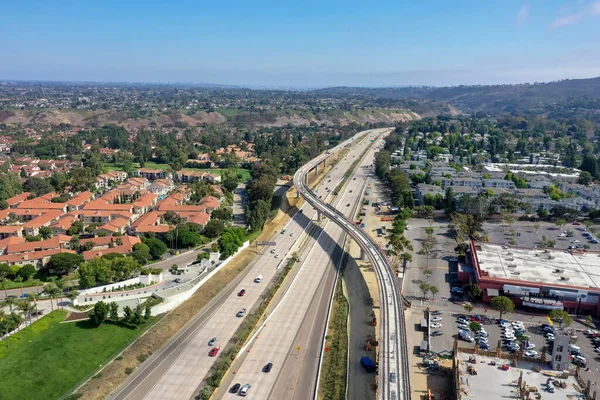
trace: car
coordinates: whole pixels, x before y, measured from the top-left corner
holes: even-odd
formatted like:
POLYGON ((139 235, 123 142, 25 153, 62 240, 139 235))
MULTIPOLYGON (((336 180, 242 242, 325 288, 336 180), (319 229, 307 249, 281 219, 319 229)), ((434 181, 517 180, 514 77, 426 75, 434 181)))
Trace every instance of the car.
POLYGON ((292 231, 289 236, 292 237, 293 237, 294 233, 292 231))
POLYGON ((468 325, 466 324, 460 324, 457 326, 461 329, 468 331, 470 331, 470 329, 468 325))
POLYGON ((545 336, 548 340, 550 339, 554 340, 555 336, 553 333, 547 332, 546 334, 545 332, 545 336))
POLYGON ((245 397, 250 389, 251 387, 251 385, 249 384, 244 384, 246 385, 242 386, 241 390, 239 391, 239 395, 243 397, 245 397))
POLYGON ((244 309, 243 307, 241 310, 237 312, 236 317, 243 317, 245 315, 246 311, 245 307, 244 309))
POLYGON ((463 318, 459 318, 458 320, 457 318, 457 323, 462 324, 468 324, 469 322, 469 321, 463 318))
POLYGON ((349 207, 350 205, 350 203, 348 203, 347 202, 346 207, 349 207))
POLYGON ((472 322, 479 322, 479 324, 482 320, 483 319, 479 316, 472 316, 471 319, 472 322))
POLYGON ((547 332, 551 333, 554 333, 554 331, 553 327, 550 326, 546 326, 542 328, 543 331, 549 333, 547 332))
POLYGON ((516 351, 520 350, 520 346, 517 344, 509 344, 511 345, 507 345, 507 350, 512 351, 516 351))
POLYGON ((443 331, 434 331, 429 335, 434 336, 439 336, 443 335, 443 331))
POLYGON ((271 363, 266 364, 263 368, 263 372, 268 373, 271 371, 273 364, 271 363))
POLYGON ((245 289, 241 289, 238 293, 237 295, 240 297, 244 296, 246 294, 246 290, 245 289))
POLYGON ((508 320, 504 319, 499 319, 498 321, 498 325, 499 323, 500 325, 510 323, 508 320))
POLYGON ((354 191, 350 190, 349 189, 349 193, 352 193, 354 191))
POLYGON ((533 350, 528 350, 524 352, 524 355, 528 357, 537 357, 539 355, 537 351, 533 350))
POLYGON ((524 346, 524 349, 527 350, 532 350, 536 348, 535 344, 528 342, 526 342, 524 346))
POLYGON ((485 338, 479 338, 479 342, 480 344, 483 343, 489 344, 489 341, 485 338))
POLYGON ((433 310, 435 311, 431 311, 430 314, 433 315, 442 315, 442 312, 438 310, 433 310))
POLYGON ((479 331, 476 336, 480 337, 484 337, 485 338, 489 337, 489 334, 487 332, 483 331, 484 332, 479 331))
POLYGON ((218 352, 219 352, 220 348, 219 346, 212 348, 209 353, 210 358, 211 357, 213 357, 217 356, 218 352))
POLYGON ((255 283, 260 283, 262 281, 263 277, 264 276, 261 275, 257 276, 254 280, 255 283))
POLYGON ((573 363, 581 366, 585 366, 586 364, 586 358, 581 355, 575 355, 573 358, 573 363))
POLYGON ((353 180, 356 180, 356 177, 354 177, 353 180))
POLYGON ((442 320, 442 318, 440 317, 435 317, 431 318, 431 321, 434 322, 441 322, 442 320))
POLYGON ((600 353, 600 347, 596 347, 595 350, 595 351, 600 353))
POLYGON ((396 383, 397 377, 397 376, 396 372, 391 372, 390 375, 390 382, 392 383, 396 383))
POLYGON ((279 258, 279 254, 275 254, 275 258, 279 258))
POLYGON ((208 346, 214 346, 215 342, 216 344, 217 339, 218 338, 214 337, 208 342, 208 346))
POLYGON ((566 237, 566 234, 565 233, 562 233, 558 234, 558 237, 566 237))
POLYGON ((276 249, 272 249, 270 252, 273 254, 277 253, 276 252, 276 249))
POLYGON ((232 393, 237 394, 240 388, 241 384, 240 383, 236 383, 230 388, 229 392, 232 393))
POLYGON ((430 327, 434 329, 437 329, 442 328, 442 324, 440 323, 431 323, 430 327))
POLYGON ((489 345, 484 343, 479 345, 480 349, 485 350, 489 350, 489 345))

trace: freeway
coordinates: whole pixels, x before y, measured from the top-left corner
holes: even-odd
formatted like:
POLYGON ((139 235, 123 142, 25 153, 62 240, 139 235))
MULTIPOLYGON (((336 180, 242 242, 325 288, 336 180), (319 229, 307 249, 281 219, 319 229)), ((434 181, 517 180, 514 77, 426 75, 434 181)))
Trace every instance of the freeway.
MULTIPOLYGON (((200 385, 216 358, 209 356, 210 347, 207 342, 213 337, 217 337, 216 345, 222 348, 230 341, 243 319, 236 317, 236 313, 244 307, 249 311, 255 306, 279 267, 284 264, 299 247, 306 243, 309 247, 316 239, 311 235, 316 225, 312 220, 317 211, 306 204, 285 226, 285 233, 275 234, 270 240, 276 246, 264 247, 251 265, 225 290, 218 294, 216 300, 203 310, 178 333, 175 338, 154 354, 131 375, 125 384, 112 394, 111 399, 184 399, 193 397, 199 390, 200 385), (259 275, 263 276, 262 282, 255 284, 254 279, 259 275), (237 295, 242 288, 246 289, 246 293, 243 297, 237 295)), ((327 193, 326 189, 335 187, 343 178, 345 171, 337 166, 321 183, 317 190, 322 193, 327 193)), ((345 158, 350 160, 363 152, 367 141, 356 140, 356 145, 345 158)), ((355 141, 354 138, 329 151, 334 152, 355 141)))
POLYGON ((294 176, 294 182, 300 194, 310 204, 343 229, 358 243, 365 255, 369 257, 374 265, 379 284, 379 292, 381 301, 380 346, 378 363, 379 367, 378 398, 385 400, 392 399, 410 400, 410 384, 408 374, 408 351, 406 345, 406 332, 404 318, 404 311, 400 291, 401 286, 383 250, 368 234, 348 220, 342 212, 321 200, 306 186, 306 177, 310 170, 320 163, 328 155, 322 155, 312 160, 298 170, 294 176))
MULTIPOLYGON (((341 260, 346 233, 337 225, 328 220, 309 253, 305 258, 297 275, 282 299, 268 316, 255 337, 242 351, 232 369, 236 373, 229 375, 223 382, 215 398, 228 399, 236 398, 236 394, 225 392, 234 383, 251 384, 251 397, 263 399, 306 399, 308 394, 312 394, 317 383, 317 374, 329 303, 336 277, 336 270, 341 260), (263 369, 267 363, 272 363, 272 370, 266 374, 263 369)), ((349 217, 355 215, 360 205, 362 191, 368 174, 367 166, 373 163, 373 152, 369 151, 341 194, 331 203, 349 217)), ((390 129, 374 131, 367 137, 372 140, 390 129)), ((338 165, 343 169, 347 169, 342 160, 338 165)), ((347 161, 351 164, 357 159, 353 157, 347 161)))

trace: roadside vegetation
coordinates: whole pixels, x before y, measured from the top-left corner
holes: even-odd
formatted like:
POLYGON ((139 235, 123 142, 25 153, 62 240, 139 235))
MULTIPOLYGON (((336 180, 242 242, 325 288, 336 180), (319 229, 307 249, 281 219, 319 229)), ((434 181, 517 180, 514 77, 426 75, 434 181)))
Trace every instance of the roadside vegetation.
POLYGON ((342 283, 343 279, 343 269, 339 275, 333 301, 330 320, 326 337, 325 350, 322 363, 321 374, 321 378, 318 391, 318 398, 326 400, 331 399, 345 399, 346 387, 348 344, 348 325, 349 303, 344 295, 342 283))

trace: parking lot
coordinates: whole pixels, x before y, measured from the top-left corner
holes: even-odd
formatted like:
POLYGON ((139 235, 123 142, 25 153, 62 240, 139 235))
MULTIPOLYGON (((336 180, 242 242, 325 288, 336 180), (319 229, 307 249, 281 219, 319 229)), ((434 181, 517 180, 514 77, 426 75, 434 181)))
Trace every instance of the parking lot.
MULTIPOLYGON (((451 350, 454 339, 458 336, 459 325, 456 321, 460 318, 472 318, 464 312, 453 312, 442 306, 435 309, 440 315, 430 315, 430 347, 430 351, 437 353, 451 350), (433 328, 431 323, 441 323, 441 328, 433 328), (431 336, 434 331, 443 332, 438 336, 431 336), (433 317, 441 319, 440 321, 432 321, 433 317)), ((581 371, 585 380, 589 379, 593 382, 600 381, 600 354, 596 351, 591 339, 583 332, 589 328, 575 320, 568 331, 576 331, 576 338, 572 339, 571 343, 579 347, 582 356, 586 359, 588 370, 581 371)), ((534 346, 530 350, 537 352, 539 356, 545 350, 547 354, 551 354, 552 346, 544 336, 543 325, 551 325, 550 321, 544 316, 519 315, 511 314, 506 317, 511 323, 517 321, 521 322, 524 328, 524 335, 528 336, 530 343, 534 346)), ((497 321, 499 315, 496 311, 478 309, 471 314, 483 317, 481 324, 488 335, 489 351, 495 351, 499 342, 504 352, 510 352, 505 343, 502 328, 497 321)), ((459 346, 465 348, 474 347, 475 343, 459 339, 459 346)), ((571 368, 575 368, 575 364, 571 364, 571 368)))
POLYGON ((588 229, 596 239, 600 236, 597 225, 587 228, 582 225, 567 224, 559 228, 555 224, 547 222, 536 222, 540 225, 537 230, 532 226, 536 223, 520 221, 518 221, 507 227, 501 223, 484 223, 483 227, 485 231, 489 236, 490 242, 509 245, 513 237, 516 242, 516 246, 527 248, 533 248, 540 245, 540 242, 545 235, 547 240, 552 240, 556 242, 555 249, 567 249, 571 246, 582 245, 580 246, 588 245, 590 250, 596 251, 600 251, 600 243, 592 243, 583 233, 588 229), (560 236, 564 231, 572 231, 572 237, 560 236))

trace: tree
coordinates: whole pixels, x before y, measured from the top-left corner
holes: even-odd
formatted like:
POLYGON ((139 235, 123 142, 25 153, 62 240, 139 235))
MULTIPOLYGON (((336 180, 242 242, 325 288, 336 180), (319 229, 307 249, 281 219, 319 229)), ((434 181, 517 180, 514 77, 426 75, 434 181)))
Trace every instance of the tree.
POLYGON ((88 314, 90 319, 94 325, 99 326, 107 319, 108 314, 109 310, 107 304, 102 301, 98 301, 94 306, 94 309, 88 314))
POLYGON ((147 303, 145 303, 144 308, 145 309, 144 320, 149 320, 151 317, 151 305, 147 303))
POLYGON ((232 214, 232 209, 228 207, 221 207, 221 208, 213 210, 211 214, 211 218, 214 220, 231 221, 233 213, 232 214))
POLYGON ((163 216, 164 221, 168 224, 177 225, 181 222, 181 218, 178 214, 173 211, 167 211, 163 216))
POLYGON ((559 219, 555 221, 555 225, 560 229, 565 225, 566 225, 567 221, 563 219, 559 219))
POLYGON ((582 171, 579 176, 578 181, 578 183, 583 185, 588 186, 593 182, 594 178, 589 171, 582 171))
POLYGON ((118 315, 118 311, 119 307, 117 303, 113 301, 109 305, 110 309, 109 313, 109 317, 112 321, 117 322, 119 318, 118 315))
POLYGON ((473 311, 474 307, 472 304, 467 302, 466 304, 465 302, 464 308, 467 313, 471 313, 473 311))
POLYGON ((55 299, 59 293, 59 289, 54 283, 50 283, 45 286, 44 287, 44 292, 50 297, 51 311, 52 318, 54 318, 54 310, 53 299, 55 299))
POLYGON ((16 303, 17 309, 19 309, 21 312, 24 318, 25 322, 26 325, 29 318, 30 325, 31 327, 31 322, 30 315, 32 311, 33 313, 34 307, 34 306, 29 299, 23 299, 25 300, 20 300, 16 303))
POLYGON ((149 260, 152 258, 149 246, 144 243, 137 243, 133 246, 133 250, 131 254, 131 255, 136 261, 142 265, 144 265, 149 260))
POLYGON ((473 321, 474 322, 470 322, 469 325, 470 330, 474 332, 479 332, 477 331, 481 330, 481 325, 479 322, 473 321))
POLYGON ((208 222, 204 228, 204 230, 203 234, 209 238, 215 238, 221 235, 223 232, 225 228, 223 221, 219 220, 210 220, 208 222))
POLYGON ((54 187, 51 184, 48 179, 41 178, 33 176, 28 179, 23 186, 23 189, 27 192, 31 192, 37 197, 54 191, 54 187))
POLYGON ((250 227, 254 231, 261 230, 263 227, 270 213, 270 203, 264 200, 260 199, 248 205, 246 212, 246 222, 250 227))
POLYGON ((128 323, 132 323, 133 311, 129 306, 126 306, 123 308, 124 318, 124 322, 128 323))
POLYGON ((27 281, 33 277, 37 271, 37 270, 34 265, 30 264, 25 264, 24 266, 19 269, 18 274, 23 280, 23 281, 27 281))
POLYGON ((428 269, 423 270, 423 273, 429 282, 429 280, 433 272, 432 270, 427 268, 428 269))
POLYGON ((482 294, 482 290, 481 287, 476 284, 472 283, 470 283, 464 287, 464 293, 465 293, 471 302, 475 301, 479 299, 482 294))
POLYGON ((47 239, 51 237, 52 235, 52 229, 49 227, 43 226, 39 228, 39 232, 40 236, 44 239, 47 239))
POLYGON ((493 310, 500 312, 500 317, 501 319, 504 313, 509 313, 513 311, 515 307, 515 305, 510 298, 503 296, 497 296, 492 299, 491 304, 493 310))
POLYGON ((398 269, 400 260, 404 261, 403 267, 405 268, 409 255, 412 261, 412 256, 404 251, 412 251, 413 247, 410 241, 402 234, 394 233, 390 238, 387 252, 392 258, 393 265, 398 269), (407 254, 404 257, 403 254, 407 254))
POLYGON ((429 287, 429 291, 431 292, 433 300, 434 298, 435 300, 435 296, 439 291, 439 290, 436 286, 432 285, 429 287))
POLYGON ((67 293, 66 297, 70 300, 73 305, 75 300, 80 294, 81 293, 77 290, 71 290, 67 293))
POLYGON ((562 329, 563 325, 568 328, 572 323, 573 321, 571 316, 566 311, 562 310, 552 310, 549 315, 549 318, 554 322, 559 323, 559 324, 562 329))
POLYGON ((83 258, 81 255, 69 253, 58 253, 51 256, 48 264, 48 268, 55 273, 62 275, 67 274, 77 269, 78 266, 83 262, 83 258))
POLYGON ((540 225, 539 223, 535 223, 533 226, 534 229, 537 234, 538 229, 539 231, 540 225))
POLYGON ((412 255, 409 253, 405 252, 400 255, 400 258, 402 262, 403 271, 407 270, 406 269, 407 264, 410 262, 412 262, 412 255))
POLYGON ((423 297, 426 298, 427 298, 427 294, 430 290, 430 286, 428 283, 424 282, 420 284, 419 287, 423 294, 423 297))
POLYGON ((590 327, 594 327, 593 318, 591 315, 587 315, 585 320, 586 324, 590 327))
POLYGON ((161 259, 163 255, 167 252, 168 248, 161 240, 155 237, 147 238, 141 240, 150 248, 150 253, 153 259, 157 260, 161 259))

